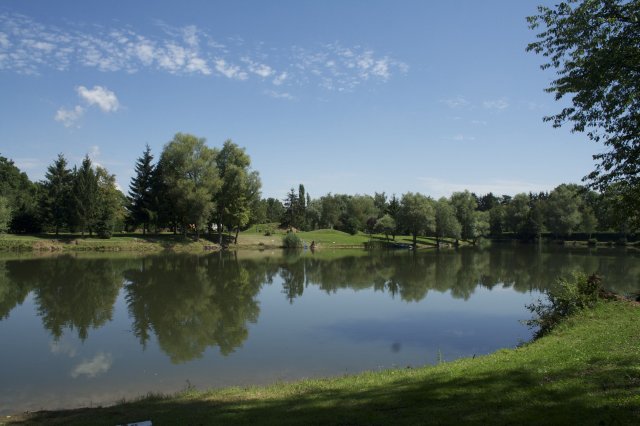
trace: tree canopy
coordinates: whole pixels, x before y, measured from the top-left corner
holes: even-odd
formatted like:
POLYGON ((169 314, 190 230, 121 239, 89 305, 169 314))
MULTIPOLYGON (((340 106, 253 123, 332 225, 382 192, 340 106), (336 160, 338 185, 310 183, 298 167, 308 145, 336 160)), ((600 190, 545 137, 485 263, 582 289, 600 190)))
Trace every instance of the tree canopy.
POLYGON ((527 50, 544 55, 546 62, 541 65, 543 69, 554 68, 558 74, 546 90, 555 94, 556 101, 570 96, 572 103, 556 114, 544 118, 557 128, 570 121, 573 132, 585 132, 591 140, 604 143, 609 149, 593 156, 599 162, 594 171, 588 175, 592 185, 603 190, 615 183, 620 183, 619 188, 627 200, 629 214, 639 210, 640 202, 640 104, 640 0, 566 0, 553 7, 539 6, 537 15, 527 17, 531 29, 540 30, 536 41, 528 45, 527 50))

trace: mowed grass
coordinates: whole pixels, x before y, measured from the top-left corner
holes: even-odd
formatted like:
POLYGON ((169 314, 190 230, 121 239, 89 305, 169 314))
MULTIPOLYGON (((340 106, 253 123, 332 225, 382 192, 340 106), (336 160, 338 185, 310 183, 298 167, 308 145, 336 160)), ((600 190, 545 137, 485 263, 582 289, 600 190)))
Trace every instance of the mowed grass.
POLYGON ((335 378, 274 384, 266 387, 233 388, 211 391, 188 390, 172 396, 151 395, 137 401, 121 403, 112 407, 53 412, 38 412, 5 419, 6 424, 112 425, 152 419, 153 425, 215 424, 234 425, 254 424, 271 425, 414 425, 422 424, 468 425, 550 425, 569 424, 592 425, 640 425, 640 307, 627 302, 610 301, 600 303, 595 309, 582 312, 562 324, 548 336, 519 348, 499 351, 486 357, 468 358, 424 368, 389 370, 335 378))

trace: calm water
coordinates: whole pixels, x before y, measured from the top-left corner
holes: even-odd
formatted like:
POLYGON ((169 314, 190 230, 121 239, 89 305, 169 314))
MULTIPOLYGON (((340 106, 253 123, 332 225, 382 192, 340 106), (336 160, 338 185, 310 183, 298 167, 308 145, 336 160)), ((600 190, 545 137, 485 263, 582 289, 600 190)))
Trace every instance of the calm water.
POLYGON ((319 252, 284 255, 280 252, 132 257, 91 255, 75 256, 0 258, 0 413, 109 403, 150 392, 173 392, 191 385, 199 388, 268 383, 281 380, 359 372, 363 370, 423 365, 513 346, 530 338, 531 332, 518 322, 531 316, 524 306, 540 297, 540 292, 558 276, 576 270, 602 273, 608 287, 625 294, 640 290, 640 255, 636 252, 612 249, 591 250, 526 246, 416 253, 319 252))

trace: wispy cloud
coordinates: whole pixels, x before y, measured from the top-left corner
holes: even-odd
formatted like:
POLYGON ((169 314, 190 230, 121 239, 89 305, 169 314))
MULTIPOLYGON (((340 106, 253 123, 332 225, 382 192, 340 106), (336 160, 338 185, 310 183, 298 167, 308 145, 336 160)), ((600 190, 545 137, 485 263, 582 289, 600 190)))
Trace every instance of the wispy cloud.
POLYGON ((73 109, 68 109, 61 107, 57 110, 55 115, 54 120, 62 123, 66 128, 72 127, 76 127, 80 119, 84 113, 84 108, 78 105, 76 105, 73 109))
POLYGON ((248 79, 248 74, 244 71, 242 71, 240 67, 235 65, 228 64, 224 59, 217 59, 215 62, 215 69, 221 74, 228 78, 233 79, 244 80, 248 79))
POLYGON ((531 192, 546 191, 553 189, 553 185, 513 180, 504 180, 496 179, 483 182, 471 181, 473 182, 454 182, 442 179, 429 177, 423 177, 418 179, 420 180, 425 193, 434 197, 449 196, 454 192, 458 192, 468 190, 477 194, 485 194, 491 192, 498 195, 513 195, 524 192, 525 193, 531 192))
POLYGON ((503 97, 503 98, 498 99, 494 100, 485 100, 482 104, 485 109, 488 109, 503 110, 509 107, 509 103, 507 99, 503 97))
POLYGON ((290 93, 284 92, 280 92, 273 90, 265 90, 263 93, 266 95, 276 99, 281 99, 292 100, 296 99, 290 93))
POLYGON ((475 136, 466 135, 462 134, 456 134, 450 137, 446 137, 443 139, 447 140, 459 142, 468 141, 472 141, 476 140, 475 136))
POLYGON ((25 74, 41 74, 52 69, 62 72, 80 67, 94 68, 104 72, 120 72, 135 73, 145 69, 181 75, 219 76, 238 81, 256 79, 267 85, 292 87, 310 85, 333 91, 349 91, 368 82, 385 83, 395 76, 408 72, 409 65, 386 54, 379 54, 373 49, 361 46, 344 46, 336 42, 311 46, 268 46, 261 42, 252 42, 236 37, 226 37, 227 43, 222 43, 205 30, 194 25, 174 27, 162 22, 156 22, 156 32, 143 34, 130 27, 85 26, 66 22, 64 27, 41 23, 24 14, 0 13, 0 70, 25 74))
POLYGON ((81 376, 84 376, 88 378, 92 378, 105 373, 110 369, 113 363, 112 356, 109 354, 99 353, 93 358, 79 364, 72 370, 71 375, 72 378, 77 378, 81 376))
POLYGON ((454 108, 452 109, 458 108, 467 107, 471 105, 471 102, 464 97, 462 96, 455 96, 457 97, 442 100, 439 102, 443 103, 450 108, 454 108))

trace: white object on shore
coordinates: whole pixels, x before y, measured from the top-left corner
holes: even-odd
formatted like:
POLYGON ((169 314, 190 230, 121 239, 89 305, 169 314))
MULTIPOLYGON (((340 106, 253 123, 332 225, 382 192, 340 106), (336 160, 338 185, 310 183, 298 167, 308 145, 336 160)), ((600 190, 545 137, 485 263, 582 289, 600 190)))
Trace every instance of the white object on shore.
POLYGON ((116 425, 119 426, 152 426, 152 424, 151 420, 147 420, 145 421, 130 423, 128 423, 124 425, 116 425))

